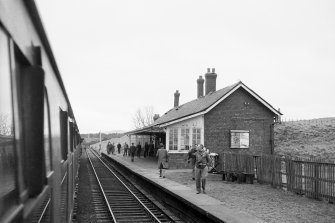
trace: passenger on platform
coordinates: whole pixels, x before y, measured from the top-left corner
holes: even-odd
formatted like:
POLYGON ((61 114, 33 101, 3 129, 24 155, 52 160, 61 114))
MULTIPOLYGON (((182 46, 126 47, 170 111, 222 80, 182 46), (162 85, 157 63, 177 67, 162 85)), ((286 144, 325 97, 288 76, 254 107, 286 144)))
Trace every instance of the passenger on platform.
POLYGON ((154 145, 152 141, 151 141, 149 145, 149 156, 152 157, 154 156, 154 145))
POLYGON ((196 153, 195 152, 196 162, 195 164, 196 168, 195 174, 196 182, 196 187, 197 193, 198 195, 201 191, 201 187, 203 191, 203 193, 206 193, 205 189, 206 183, 206 178, 208 174, 208 167, 210 166, 211 160, 209 154, 204 151, 204 148, 202 144, 200 144, 196 153))
POLYGON ((121 144, 119 143, 117 144, 118 154, 120 154, 121 150, 121 144))
POLYGON ((111 150, 111 143, 112 142, 108 141, 106 148, 107 153, 110 154, 111 150))
POLYGON ((131 161, 134 162, 134 158, 136 150, 136 146, 135 148, 134 143, 132 143, 132 146, 131 144, 130 149, 131 161))
POLYGON ((111 146, 111 151, 114 156, 115 148, 114 141, 111 146))
POLYGON ((188 153, 188 163, 191 163, 192 171, 192 180, 195 180, 195 161, 196 163, 195 153, 197 152, 196 145, 193 145, 191 150, 188 153))
POLYGON ((123 156, 128 156, 128 151, 129 147, 127 143, 125 141, 124 146, 124 151, 123 156))
POLYGON ((160 177, 166 178, 165 177, 165 170, 168 169, 169 165, 168 161, 169 161, 168 153, 163 144, 161 143, 157 152, 156 157, 158 157, 158 167, 160 175, 160 177))
POLYGON ((145 141, 144 150, 144 157, 147 157, 148 155, 149 148, 149 144, 146 142, 145 141))
POLYGON ((138 142, 138 144, 136 148, 137 148, 137 155, 140 159, 141 154, 141 150, 142 148, 140 142, 138 142))

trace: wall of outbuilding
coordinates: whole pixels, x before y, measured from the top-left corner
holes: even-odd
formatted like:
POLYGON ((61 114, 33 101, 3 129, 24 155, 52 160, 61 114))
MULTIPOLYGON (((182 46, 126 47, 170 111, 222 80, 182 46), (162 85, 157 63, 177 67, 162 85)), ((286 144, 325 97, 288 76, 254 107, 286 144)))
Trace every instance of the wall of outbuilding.
POLYGON ((246 151, 252 153, 258 153, 271 154, 272 150, 272 133, 271 126, 274 122, 275 114, 245 90, 240 88, 233 93, 210 111, 204 115, 204 145, 212 152, 219 153, 223 151, 233 151, 237 152, 246 151), (249 130, 249 148, 242 149, 230 148, 230 130, 249 130))

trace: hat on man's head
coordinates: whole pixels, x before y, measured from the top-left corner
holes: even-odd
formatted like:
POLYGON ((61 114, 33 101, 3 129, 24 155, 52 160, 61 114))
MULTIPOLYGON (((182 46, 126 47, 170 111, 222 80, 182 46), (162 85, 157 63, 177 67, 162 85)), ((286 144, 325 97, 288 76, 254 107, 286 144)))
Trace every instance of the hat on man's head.
POLYGON ((162 143, 160 143, 159 148, 165 147, 164 146, 164 144, 162 143))

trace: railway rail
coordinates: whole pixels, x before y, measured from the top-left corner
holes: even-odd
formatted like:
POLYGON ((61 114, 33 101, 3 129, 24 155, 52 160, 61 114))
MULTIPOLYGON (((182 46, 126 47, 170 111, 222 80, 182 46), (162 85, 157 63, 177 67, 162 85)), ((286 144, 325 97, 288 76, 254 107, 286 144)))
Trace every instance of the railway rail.
POLYGON ((95 181, 97 186, 94 187, 93 195, 97 197, 97 207, 98 219, 102 222, 176 222, 166 214, 130 182, 106 162, 99 157, 93 150, 86 150, 87 155, 93 171, 96 180, 90 179, 91 184, 95 181))

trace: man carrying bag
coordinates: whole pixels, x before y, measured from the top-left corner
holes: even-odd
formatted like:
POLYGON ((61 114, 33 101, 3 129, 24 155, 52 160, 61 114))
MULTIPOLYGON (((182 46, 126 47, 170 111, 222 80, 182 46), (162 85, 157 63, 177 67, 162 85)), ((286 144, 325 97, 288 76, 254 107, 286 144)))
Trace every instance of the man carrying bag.
POLYGON ((206 178, 208 174, 208 166, 210 165, 211 161, 209 154, 206 151, 205 153, 204 146, 201 144, 200 144, 196 153, 195 154, 196 161, 195 165, 196 171, 195 170, 196 186, 197 193, 198 195, 201 191, 201 186, 203 190, 203 193, 206 193, 205 189, 206 183, 206 178), (201 179, 201 183, 200 181, 201 179))
POLYGON ((166 149, 165 149, 163 144, 161 143, 157 152, 156 157, 158 157, 158 167, 160 175, 160 177, 166 178, 165 177, 165 169, 167 169, 169 168, 168 157, 168 153, 166 149))

